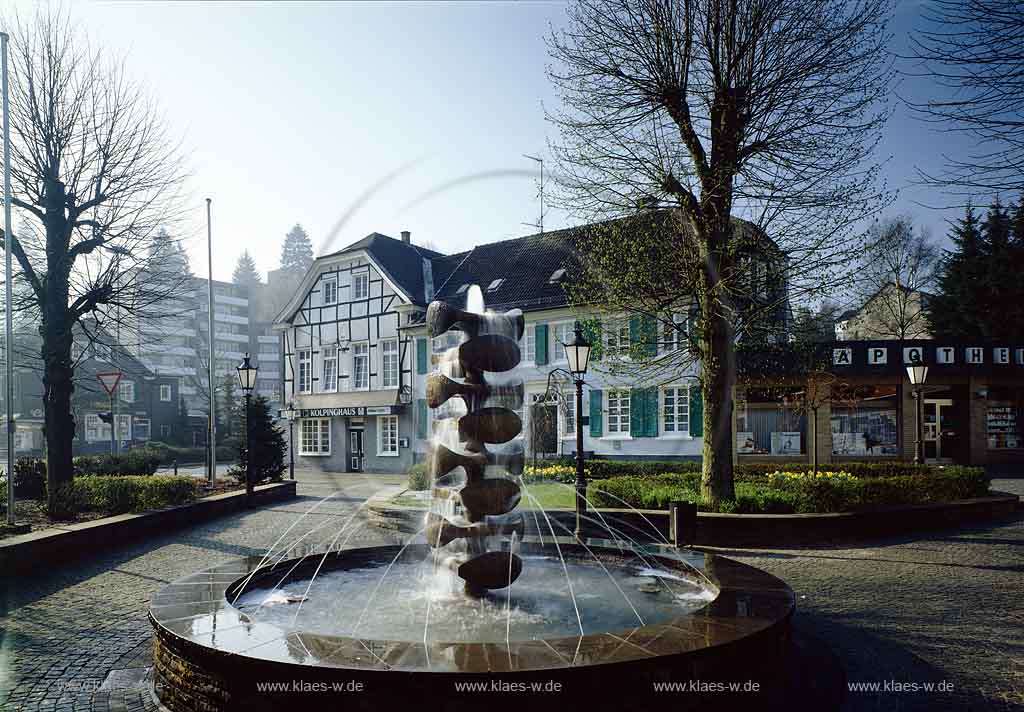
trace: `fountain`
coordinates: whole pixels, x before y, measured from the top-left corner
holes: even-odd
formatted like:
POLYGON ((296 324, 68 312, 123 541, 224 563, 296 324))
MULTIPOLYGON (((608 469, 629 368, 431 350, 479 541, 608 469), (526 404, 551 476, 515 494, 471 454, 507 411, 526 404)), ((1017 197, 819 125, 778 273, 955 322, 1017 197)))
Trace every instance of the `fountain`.
MULTIPOLYGON (((599 709, 646 709, 659 696, 654 687, 658 682, 777 680, 794 603, 790 587, 764 572, 717 555, 659 544, 641 544, 597 511, 592 519, 608 536, 577 540, 540 508, 529 535, 520 503, 532 498, 523 477, 523 447, 517 443, 524 392, 523 381, 509 376, 519 362, 523 312, 485 313, 479 288, 472 288, 464 311, 436 301, 427 310, 427 326, 435 345, 435 370, 426 381, 426 397, 434 415, 434 434, 427 455, 433 482, 431 505, 419 534, 403 545, 345 548, 361 524, 357 512, 339 525, 329 544, 299 556, 305 535, 287 543, 288 529, 265 556, 236 560, 169 584, 154 597, 149 614, 155 630, 155 691, 170 710, 274 709, 289 706, 385 710, 408 704, 448 709, 510 708, 561 708, 582 696, 600 695, 599 709)), ((729 696, 670 696, 672 707, 718 705, 729 696)))

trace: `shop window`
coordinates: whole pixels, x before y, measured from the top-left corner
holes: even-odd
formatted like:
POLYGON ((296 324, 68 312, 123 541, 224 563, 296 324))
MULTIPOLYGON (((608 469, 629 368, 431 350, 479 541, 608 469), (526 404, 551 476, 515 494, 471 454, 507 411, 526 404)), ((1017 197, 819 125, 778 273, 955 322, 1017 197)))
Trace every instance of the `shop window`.
POLYGON ((799 397, 800 389, 773 388, 747 389, 746 400, 737 404, 737 453, 747 455, 765 455, 798 456, 806 453, 805 435, 806 431, 806 419, 801 410, 789 404, 799 397))
POLYGON ((300 421, 300 455, 330 456, 331 445, 330 418, 304 419, 300 421))
POLYGON ((987 447, 991 450, 1016 449, 1024 448, 1024 389, 994 388, 988 391, 986 417, 987 447))
POLYGON ((379 416, 377 422, 377 433, 378 437, 377 452, 379 456, 398 456, 398 416, 379 416))
POLYGON ((859 386, 852 390, 848 397, 844 395, 841 402, 832 401, 831 408, 832 455, 843 456, 899 455, 898 434, 899 430, 898 407, 898 391, 895 385, 879 386, 859 386))

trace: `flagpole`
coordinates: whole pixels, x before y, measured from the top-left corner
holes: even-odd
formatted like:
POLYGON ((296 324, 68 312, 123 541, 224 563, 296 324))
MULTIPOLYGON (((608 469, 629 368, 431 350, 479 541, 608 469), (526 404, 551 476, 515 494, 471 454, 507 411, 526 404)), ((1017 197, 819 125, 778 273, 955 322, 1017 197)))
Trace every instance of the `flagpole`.
POLYGON ((7 432, 7 522, 11 525, 15 525, 15 491, 14 487, 15 441, 16 426, 13 417, 13 316, 12 293, 12 263, 11 190, 8 63, 8 52, 9 34, 0 32, 0 52, 2 52, 2 89, 4 182, 5 306, 6 365, 5 391, 7 432))
POLYGON ((208 379, 209 401, 209 424, 208 433, 209 437, 210 467, 208 479, 211 484, 215 482, 217 461, 216 454, 216 432, 214 362, 215 333, 214 328, 214 295, 212 259, 211 199, 206 197, 208 244, 208 286, 209 348, 208 379))

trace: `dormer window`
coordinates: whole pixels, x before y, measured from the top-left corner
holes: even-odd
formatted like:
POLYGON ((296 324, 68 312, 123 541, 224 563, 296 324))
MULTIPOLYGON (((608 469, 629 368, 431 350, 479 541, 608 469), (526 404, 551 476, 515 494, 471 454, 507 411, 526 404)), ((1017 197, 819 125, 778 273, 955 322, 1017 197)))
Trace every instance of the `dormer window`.
POLYGON ((505 280, 504 278, 499 278, 492 281, 488 286, 487 291, 492 292, 497 291, 501 287, 505 280))
POLYGON ((565 278, 565 268, 559 268, 552 273, 549 278, 549 283, 556 284, 564 280, 565 278))
POLYGON ((468 283, 464 283, 456 290, 456 294, 460 295, 466 292, 466 291, 470 285, 468 283))

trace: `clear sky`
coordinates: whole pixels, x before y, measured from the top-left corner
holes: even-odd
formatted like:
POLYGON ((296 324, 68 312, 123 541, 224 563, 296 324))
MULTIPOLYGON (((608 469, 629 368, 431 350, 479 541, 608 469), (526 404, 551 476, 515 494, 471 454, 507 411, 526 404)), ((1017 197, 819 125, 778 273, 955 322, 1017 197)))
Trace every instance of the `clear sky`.
MULTIPOLYGON (((564 2, 275 3, 109 2, 79 0, 66 7, 91 40, 126 58, 128 72, 156 96, 171 130, 183 139, 192 175, 188 185, 194 218, 187 232, 193 270, 206 275, 204 197, 213 198, 214 277, 228 280, 241 249, 249 249, 262 272, 277 267, 282 237, 298 221, 311 235, 316 253, 341 247, 374 230, 397 237, 400 230, 411 230, 413 240, 447 252, 535 231, 522 223, 537 221, 536 166, 521 154, 544 155, 551 130, 541 108, 557 101, 545 77, 547 32, 564 21, 564 2), (348 218, 328 245, 327 235, 344 216, 348 218)), ((904 189, 892 212, 909 212, 939 236, 946 234, 945 219, 958 213, 924 208, 915 202, 941 206, 952 201, 932 190, 910 187, 916 165, 936 169, 941 151, 963 151, 962 143, 934 133, 900 108, 888 127, 882 154, 891 156, 887 176, 890 186, 904 189)), ((907 32, 918 22, 919 2, 898 2, 894 50, 905 49, 907 32)), ((928 81, 904 79, 899 91, 921 97, 933 90, 928 81)), ((567 216, 549 211, 545 227, 564 227, 567 216)))

